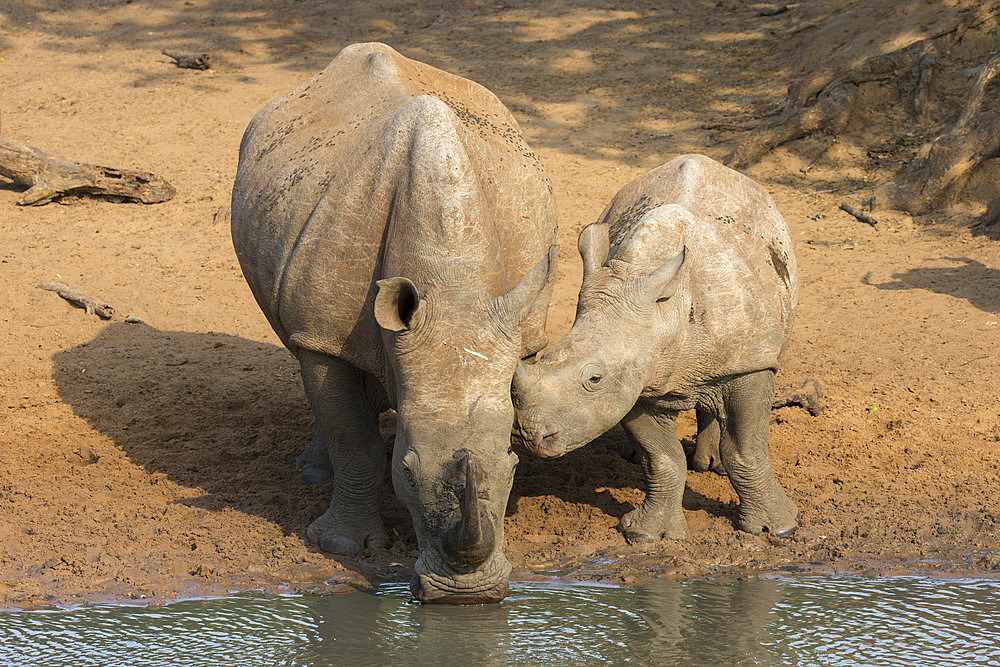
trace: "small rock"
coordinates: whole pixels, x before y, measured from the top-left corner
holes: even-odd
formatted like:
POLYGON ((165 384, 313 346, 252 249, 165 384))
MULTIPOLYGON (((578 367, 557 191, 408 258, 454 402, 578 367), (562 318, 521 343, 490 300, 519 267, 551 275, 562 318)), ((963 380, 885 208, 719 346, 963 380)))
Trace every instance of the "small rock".
POLYGON ((92 449, 88 446, 84 445, 77 449, 75 453, 82 461, 84 465, 88 465, 96 463, 100 457, 93 453, 92 449))
POLYGON ((127 324, 144 324, 144 321, 137 316, 133 314, 128 314, 123 321, 127 324))

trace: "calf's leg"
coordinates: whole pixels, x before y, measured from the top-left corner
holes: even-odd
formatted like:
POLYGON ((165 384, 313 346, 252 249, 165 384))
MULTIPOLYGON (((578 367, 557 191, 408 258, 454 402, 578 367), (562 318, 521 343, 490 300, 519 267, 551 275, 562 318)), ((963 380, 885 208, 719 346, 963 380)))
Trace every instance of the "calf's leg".
POLYGON ((696 409, 697 429, 696 446, 692 461, 692 469, 701 472, 710 470, 721 475, 726 474, 719 451, 720 431, 719 423, 711 413, 703 409, 696 409))
POLYGON ((640 507, 625 515, 620 522, 620 528, 629 543, 642 540, 681 539, 686 538, 687 526, 682 510, 682 501, 686 475, 686 460, 681 444, 677 438, 675 428, 676 411, 660 412, 637 404, 621 422, 637 455, 647 483, 646 497, 640 507))
POLYGON ((774 372, 760 371, 735 378, 722 386, 723 413, 720 417, 721 423, 720 454, 726 471, 740 499, 737 527, 741 530, 755 534, 765 531, 778 536, 790 535, 797 527, 798 510, 774 478, 769 462, 767 437, 771 406, 774 395, 774 372))

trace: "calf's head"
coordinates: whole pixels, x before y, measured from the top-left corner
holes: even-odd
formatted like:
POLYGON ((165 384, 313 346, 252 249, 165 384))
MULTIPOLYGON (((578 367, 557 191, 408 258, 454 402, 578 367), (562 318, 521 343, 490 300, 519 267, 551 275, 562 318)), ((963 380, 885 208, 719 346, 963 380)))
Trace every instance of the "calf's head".
POLYGON ((650 257, 663 256, 663 247, 653 247, 657 235, 653 233, 678 207, 665 205, 646 214, 630 237, 623 240, 609 260, 608 225, 595 223, 582 230, 578 245, 585 268, 575 321, 569 332, 534 363, 520 362, 512 384, 516 412, 514 440, 533 454, 545 458, 558 457, 590 442, 622 420, 660 369, 663 352, 681 344, 683 310, 671 301, 681 286, 686 247, 667 261, 649 267, 650 257))
POLYGON ((415 598, 425 602, 476 603, 500 601, 507 594, 510 566, 503 552, 505 511, 518 458, 511 449, 510 435, 513 418, 510 384, 521 350, 521 322, 539 307, 555 256, 554 248, 507 292, 495 298, 469 286, 480 282, 466 278, 429 281, 419 286, 403 276, 380 281, 374 308, 394 377, 398 422, 392 462, 393 488, 411 514, 420 552, 411 589, 415 598))

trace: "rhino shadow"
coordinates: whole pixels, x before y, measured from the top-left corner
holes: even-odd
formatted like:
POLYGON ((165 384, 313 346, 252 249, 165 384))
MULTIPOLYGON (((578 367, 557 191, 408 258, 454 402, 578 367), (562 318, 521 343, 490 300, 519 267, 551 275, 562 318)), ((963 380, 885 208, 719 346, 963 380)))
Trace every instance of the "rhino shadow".
MULTIPOLYGON (((229 508, 264 518, 306 542, 307 525, 328 507, 333 484, 311 485, 303 482, 293 462, 312 436, 315 425, 301 385, 297 361, 282 347, 220 333, 196 333, 158 330, 148 326, 111 323, 90 341, 52 356, 53 376, 60 398, 101 435, 107 436, 135 463, 151 473, 161 473, 178 484, 203 491, 201 496, 176 501, 214 511, 229 508)), ((387 528, 416 545, 408 515, 395 498, 389 484, 384 501, 387 528)), ((335 558, 347 566, 354 562, 335 558)))
MULTIPOLYGON (((180 485, 201 490, 203 495, 176 501, 215 512, 228 508, 266 519, 318 550, 306 537, 306 527, 328 507, 333 482, 316 485, 303 482, 294 461, 311 439, 316 426, 302 388, 297 361, 283 347, 216 332, 198 333, 160 330, 141 324, 131 325, 110 323, 92 340, 52 356, 53 376, 61 400, 98 432, 109 438, 137 465, 152 473, 161 473, 180 485)), ((506 514, 515 515, 518 501, 523 496, 553 495, 567 502, 587 504, 617 518, 633 508, 631 504, 618 502, 603 486, 644 488, 639 467, 620 458, 617 452, 625 434, 615 430, 586 447, 557 460, 539 460, 523 455, 506 514)), ((397 547, 416 556, 416 541, 409 514, 392 492, 391 472, 387 465, 382 498, 382 511, 388 533, 397 540, 397 547)), ((687 489, 683 505, 728 516, 734 509, 687 489)), ((360 563, 331 556, 349 568, 360 563)))
MULTIPOLYGON (((645 489, 645 483, 639 466, 622 458, 618 452, 628 439, 622 429, 617 426, 592 442, 557 459, 538 459, 519 452, 520 461, 508 505, 507 516, 515 514, 521 497, 552 495, 566 502, 591 505, 608 516, 619 518, 636 507, 633 503, 618 501, 607 487, 645 489)), ((731 520, 735 526, 737 511, 735 504, 708 497, 686 486, 682 502, 684 508, 690 510, 704 510, 713 515, 731 520)), ((688 451, 694 449, 694 442, 685 438, 682 443, 688 451)))
POLYGON ((969 258, 944 257, 943 260, 955 262, 957 266, 915 268, 902 272, 891 274, 892 282, 872 283, 871 272, 862 277, 861 283, 883 290, 900 290, 921 289, 948 295, 968 301, 971 305, 987 313, 1000 313, 1000 271, 969 258))

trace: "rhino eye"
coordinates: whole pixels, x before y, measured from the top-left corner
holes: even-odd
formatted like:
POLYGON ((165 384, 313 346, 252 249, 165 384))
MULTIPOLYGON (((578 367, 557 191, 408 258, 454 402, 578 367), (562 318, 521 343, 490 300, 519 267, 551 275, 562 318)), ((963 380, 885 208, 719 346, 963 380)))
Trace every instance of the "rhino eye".
POLYGON ((582 375, 583 385, 585 389, 592 392, 597 391, 601 388, 604 373, 602 368, 593 364, 591 364, 583 369, 582 375))

